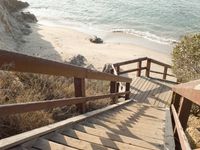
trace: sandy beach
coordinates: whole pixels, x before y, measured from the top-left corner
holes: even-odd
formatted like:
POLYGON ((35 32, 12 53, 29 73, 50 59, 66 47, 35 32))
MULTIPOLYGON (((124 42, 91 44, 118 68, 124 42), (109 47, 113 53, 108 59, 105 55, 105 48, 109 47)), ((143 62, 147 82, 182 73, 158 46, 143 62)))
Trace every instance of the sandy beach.
POLYGON ((44 58, 58 61, 62 62, 67 61, 72 57, 79 54, 83 55, 87 59, 89 63, 93 64, 97 70, 102 70, 104 64, 109 63, 114 63, 141 57, 147 56, 166 63, 171 63, 170 54, 163 53, 146 48, 132 44, 120 43, 112 43, 112 42, 100 44, 95 44, 90 42, 89 39, 92 36, 82 32, 62 26, 54 26, 40 25, 32 25, 33 32, 29 35, 24 37, 24 43, 19 48, 21 52, 26 54, 44 58))

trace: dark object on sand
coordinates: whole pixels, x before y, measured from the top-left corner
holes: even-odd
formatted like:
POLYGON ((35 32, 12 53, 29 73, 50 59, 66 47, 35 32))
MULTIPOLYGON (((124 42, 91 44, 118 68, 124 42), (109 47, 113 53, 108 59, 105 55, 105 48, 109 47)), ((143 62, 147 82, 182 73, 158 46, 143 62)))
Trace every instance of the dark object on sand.
POLYGON ((96 36, 92 37, 94 38, 90 38, 90 42, 98 44, 102 44, 103 42, 104 41, 100 38, 96 36))

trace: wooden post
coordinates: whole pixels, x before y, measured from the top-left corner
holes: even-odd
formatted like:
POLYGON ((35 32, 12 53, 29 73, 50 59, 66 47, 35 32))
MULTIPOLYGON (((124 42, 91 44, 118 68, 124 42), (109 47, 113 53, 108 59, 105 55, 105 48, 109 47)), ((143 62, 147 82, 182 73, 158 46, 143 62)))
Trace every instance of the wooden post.
MULTIPOLYGON (((180 147, 180 143, 177 130, 176 126, 173 115, 172 117, 172 124, 174 135, 174 137, 176 148, 177 149, 179 150, 181 146, 180 147)), ((181 98, 181 95, 177 94, 178 93, 173 92, 172 101, 171 103, 173 104, 176 111, 177 113, 178 111, 181 98)), ((173 114, 172 112, 171 114, 173 114)))
MULTIPOLYGON (((176 111, 178 113, 180 102, 180 101, 182 97, 178 94, 174 92, 173 91, 173 95, 172 99, 173 97, 172 101, 172 105, 173 104, 176 111)), ((174 122, 172 121, 173 128, 175 136, 179 136, 178 135, 176 131, 176 127, 174 122)), ((172 116, 172 118, 173 118, 173 117, 172 116)))
MULTIPOLYGON (((130 91, 130 83, 126 83, 126 87, 125 91, 130 91)), ((125 95, 125 100, 131 99, 130 98, 130 93, 125 95)))
MULTIPOLYGON (((178 94, 174 92, 173 93, 172 102, 171 103, 173 104, 176 111, 177 113, 178 111, 180 102, 181 96, 178 94)), ((178 135, 175 123, 172 115, 172 123, 174 135, 176 146, 178 147, 179 144, 180 146, 179 141, 177 141, 178 139, 178 135)))
POLYGON ((178 94, 174 92, 173 93, 173 97, 172 104, 174 104, 175 110, 178 112, 180 102, 181 96, 178 94))
POLYGON ((187 99, 182 97, 182 99, 181 99, 179 108, 178 113, 179 119, 181 123, 183 130, 185 131, 187 127, 187 123, 189 118, 190 112, 192 106, 192 102, 191 101, 187 99))
POLYGON ((119 89, 120 85, 118 81, 117 85, 116 89, 117 87, 116 92, 119 93, 119 89))
MULTIPOLYGON (((113 81, 111 81, 110 84, 110 93, 116 93, 117 91, 117 82, 113 81)), ((118 97, 116 96, 112 98, 112 104, 115 104, 117 101, 118 97)))
POLYGON ((146 76, 146 77, 150 77, 150 73, 151 63, 151 59, 148 58, 147 61, 146 76))
MULTIPOLYGON (((75 97, 84 97, 86 96, 85 91, 85 79, 83 78, 74 78, 74 83, 75 93, 75 97)), ((77 106, 79 112, 81 113, 85 113, 86 111, 86 103, 84 102, 80 104, 75 105, 77 106)))
POLYGON ((166 66, 165 65, 164 70, 163 79, 166 80, 168 67, 166 66))
POLYGON ((137 65, 137 67, 139 70, 137 72, 137 77, 140 77, 141 75, 141 73, 142 61, 139 61, 137 65))
POLYGON ((117 75, 120 73, 120 66, 118 66, 116 67, 117 75))

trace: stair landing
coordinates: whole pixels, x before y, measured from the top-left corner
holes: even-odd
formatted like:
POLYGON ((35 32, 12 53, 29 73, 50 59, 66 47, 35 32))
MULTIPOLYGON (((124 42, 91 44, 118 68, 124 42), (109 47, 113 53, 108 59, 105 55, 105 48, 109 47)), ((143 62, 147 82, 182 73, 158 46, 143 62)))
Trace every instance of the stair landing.
POLYGON ((172 97, 172 92, 171 87, 176 83, 168 81, 167 81, 144 77, 137 77, 135 78, 134 78, 131 84, 131 98, 140 103, 145 103, 149 104, 153 106, 160 107, 169 107, 172 97))

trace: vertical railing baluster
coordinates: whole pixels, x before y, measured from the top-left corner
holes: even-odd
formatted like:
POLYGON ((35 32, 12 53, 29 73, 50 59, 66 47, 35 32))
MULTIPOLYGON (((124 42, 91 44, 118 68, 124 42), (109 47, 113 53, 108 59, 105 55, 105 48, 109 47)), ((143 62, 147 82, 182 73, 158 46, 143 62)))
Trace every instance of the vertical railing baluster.
MULTIPOLYGON (((130 83, 126 83, 126 87, 125 91, 128 92, 129 91, 130 92, 130 83)), ((130 98, 130 93, 126 94, 125 96, 125 100, 131 99, 130 98)))
POLYGON ((119 75, 120 71, 120 66, 118 66, 116 67, 117 75, 119 75))
MULTIPOLYGON (((176 111, 177 112, 178 112, 181 98, 182 98, 182 96, 174 92, 173 93, 172 102, 171 103, 173 104, 176 111)), ((173 118, 175 117, 172 117, 172 121, 173 131, 174 135, 175 143, 177 149, 180 148, 180 144, 178 135, 177 130, 177 128, 173 118)))
POLYGON ((142 60, 138 61, 137 67, 138 69, 137 73, 137 77, 140 77, 141 75, 141 73, 142 61, 140 61, 142 60))
MULTIPOLYGON (((118 89, 117 90, 118 86, 116 81, 111 81, 110 84, 110 93, 117 93, 118 89)), ((112 99, 112 104, 113 104, 117 103, 118 97, 116 96, 115 95, 112 99)), ((111 73, 112 74, 114 74, 114 70, 112 68, 111 73)), ((117 72, 119 68, 118 69, 119 65, 117 68, 117 72)))
POLYGON ((178 113, 179 119, 181 123, 183 130, 185 131, 187 127, 187 123, 189 118, 190 112, 192 106, 192 102, 189 100, 183 97, 181 98, 183 99, 181 99, 179 108, 178 113))
POLYGON ((167 77, 167 73, 168 67, 166 66, 164 66, 164 71, 163 78, 165 81, 167 77))
POLYGON ((150 77, 150 73, 151 63, 151 59, 149 58, 148 57, 147 62, 146 75, 146 77, 150 77))
MULTIPOLYGON (((84 97, 86 96, 85 89, 85 79, 83 78, 74 78, 74 83, 75 93, 75 97, 84 97)), ((79 112, 81 113, 85 113, 86 111, 86 102, 82 102, 84 103, 78 104, 76 105, 78 109, 79 112)))
MULTIPOLYGON (((111 81, 110 84, 110 93, 117 93, 117 89, 118 85, 117 87, 117 82, 115 81, 111 81)), ((118 97, 116 96, 115 95, 112 99, 112 104, 118 103, 117 102, 118 97)))

